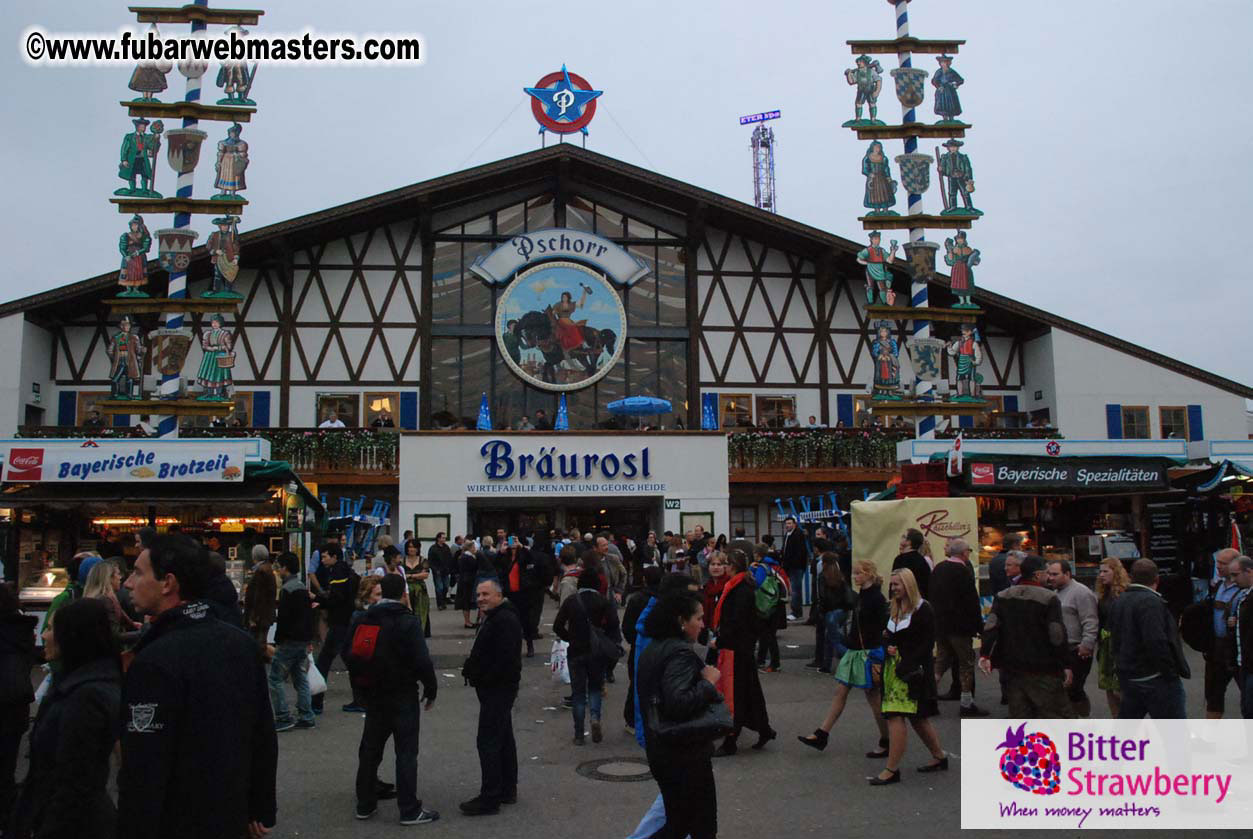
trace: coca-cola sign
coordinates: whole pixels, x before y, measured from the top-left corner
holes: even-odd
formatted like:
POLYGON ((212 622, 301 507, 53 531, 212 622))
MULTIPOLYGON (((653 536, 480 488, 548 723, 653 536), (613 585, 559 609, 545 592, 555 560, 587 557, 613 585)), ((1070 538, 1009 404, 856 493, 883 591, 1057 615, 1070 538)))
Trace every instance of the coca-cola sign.
POLYGON ((42 468, 44 460, 44 448, 18 448, 10 448, 8 460, 5 466, 5 481, 42 481, 42 468))

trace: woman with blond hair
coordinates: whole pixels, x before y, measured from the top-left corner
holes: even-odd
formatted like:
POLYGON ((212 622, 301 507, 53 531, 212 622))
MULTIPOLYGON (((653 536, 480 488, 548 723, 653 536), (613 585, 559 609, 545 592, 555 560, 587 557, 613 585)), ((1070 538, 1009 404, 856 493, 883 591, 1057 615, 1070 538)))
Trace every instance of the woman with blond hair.
POLYGON ((846 620, 844 642, 847 648, 835 669, 836 691, 824 721, 811 735, 797 737, 804 744, 821 751, 826 748, 831 730, 842 714, 852 688, 863 689, 880 733, 878 748, 865 754, 872 759, 888 755, 888 730, 881 712, 881 691, 884 656, 882 637, 888 618, 887 602, 881 590, 882 580, 874 563, 865 559, 854 562, 852 577, 856 594, 853 606, 846 620))
POLYGON ((1095 589, 1097 595, 1099 628, 1097 657, 1098 671, 1098 688, 1105 691, 1112 718, 1117 720, 1121 705, 1121 690, 1115 669, 1110 618, 1114 602, 1131 585, 1129 576, 1120 559, 1108 557, 1100 563, 1095 589))
POLYGON ((122 580, 121 570, 117 564, 109 560, 102 560, 91 568, 84 586, 83 597, 103 600, 109 612, 111 622, 118 632, 126 632, 138 629, 139 625, 130 620, 124 613, 117 596, 122 580))
POLYGON ((917 768, 924 773, 948 770, 948 760, 929 718, 938 714, 933 652, 936 640, 935 618, 930 604, 921 597, 912 570, 900 569, 892 573, 889 585, 890 615, 884 635, 886 657, 883 672, 882 713, 887 720, 889 745, 886 768, 878 775, 869 779, 870 786, 900 783, 900 767, 907 741, 906 718, 931 753, 933 761, 917 768))

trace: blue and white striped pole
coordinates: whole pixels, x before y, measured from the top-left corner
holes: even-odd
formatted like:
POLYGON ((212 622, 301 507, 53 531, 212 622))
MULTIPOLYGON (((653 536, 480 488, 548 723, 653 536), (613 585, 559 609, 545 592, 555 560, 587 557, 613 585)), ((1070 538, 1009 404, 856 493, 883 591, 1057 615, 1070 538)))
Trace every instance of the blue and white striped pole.
MULTIPOLYGON (((163 399, 176 399, 180 391, 181 373, 162 374, 159 396, 163 399)), ((187 271, 179 271, 170 274, 167 297, 181 299, 187 297, 187 271)), ((157 417, 158 436, 162 438, 173 438, 178 436, 178 417, 173 415, 157 417)), ((192 198, 194 185, 194 170, 178 174, 176 195, 180 198, 192 198)), ((201 94, 201 80, 203 73, 187 76, 184 102, 199 102, 201 94)), ((166 330, 176 330, 184 328, 185 312, 168 313, 165 323, 166 330)), ((175 213, 173 227, 177 229, 190 227, 191 213, 175 213)), ((184 130, 197 128, 199 120, 186 116, 181 123, 184 130)), ((191 28, 193 35, 208 28, 204 21, 192 21, 191 28)), ((209 0, 194 0, 194 5, 207 7, 209 0)))
MULTIPOLYGON (((897 39, 909 37, 908 0, 894 0, 897 39)), ((911 283, 911 306, 925 308, 929 306, 927 281, 925 277, 921 281, 914 279, 911 283)), ((924 416, 916 419, 916 437, 922 439, 934 437, 937 419, 933 416, 924 416)), ((919 338, 931 338, 931 321, 914 318, 912 322, 913 336, 919 338)), ((908 196, 908 215, 918 215, 923 212, 922 195, 910 192, 908 196)), ((918 136, 909 136, 904 139, 905 154, 913 154, 918 152, 918 136)), ((906 49, 898 52, 899 65, 903 68, 912 68, 912 53, 906 49)), ((911 243, 923 242, 925 236, 925 228, 909 228, 909 239, 911 243)), ((933 386, 930 382, 918 380, 916 393, 920 396, 930 391, 933 386)), ((904 112, 903 123, 908 124, 916 121, 916 113, 913 107, 904 112)))

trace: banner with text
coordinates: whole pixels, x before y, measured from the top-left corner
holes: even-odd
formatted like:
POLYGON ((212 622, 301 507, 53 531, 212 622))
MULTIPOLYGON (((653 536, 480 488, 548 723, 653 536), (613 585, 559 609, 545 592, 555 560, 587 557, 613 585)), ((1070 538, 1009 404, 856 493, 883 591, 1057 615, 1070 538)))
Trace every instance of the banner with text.
POLYGON ((1144 492, 1163 491, 1169 488, 1168 461, 1161 458, 1061 458, 1019 457, 999 459, 968 455, 965 462, 965 485, 971 492, 1006 493, 1015 492, 1065 494, 1115 492, 1144 492))
POLYGON ((961 720, 961 829, 971 829, 1125 829, 1247 829, 1253 822, 1253 800, 1247 793, 1248 768, 1253 759, 1253 720, 1027 720, 1012 718, 1008 720, 961 720))
POLYGON ((978 557, 978 520, 977 503, 974 498, 911 498, 901 500, 852 502, 852 547, 854 560, 866 559, 874 562, 884 580, 888 578, 894 558, 900 553, 899 542, 906 529, 915 528, 923 532, 935 561, 943 560, 946 539, 957 538, 966 540, 974 550, 973 557, 978 557))
POLYGON ((154 481, 204 482, 239 482, 243 481, 245 460, 251 444, 247 442, 203 440, 174 441, 70 439, 66 440, 32 440, 0 445, 0 455, 3 459, 3 481, 27 483, 46 482, 131 482, 154 481))

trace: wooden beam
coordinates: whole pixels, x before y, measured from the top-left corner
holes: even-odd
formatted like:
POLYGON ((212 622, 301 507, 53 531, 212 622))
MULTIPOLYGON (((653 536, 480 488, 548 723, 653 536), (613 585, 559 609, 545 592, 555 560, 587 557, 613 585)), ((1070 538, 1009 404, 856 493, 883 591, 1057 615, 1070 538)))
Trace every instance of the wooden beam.
POLYGON ((959 123, 936 125, 918 122, 901 124, 885 125, 858 125, 850 126, 860 140, 872 140, 905 139, 911 137, 934 139, 945 139, 965 136, 965 131, 973 127, 971 124, 959 123))
POLYGON ((700 382, 701 357, 698 276, 697 271, 700 251, 706 238, 705 217, 705 205, 697 201, 687 215, 686 225, 685 260, 685 301, 688 331, 687 350, 687 427, 691 429, 701 428, 703 409, 700 382))
POLYGON ((246 199, 240 198, 233 200, 196 199, 175 197, 158 199, 151 198, 113 197, 108 200, 116 205, 120 214, 138 214, 153 213, 157 214, 180 213, 207 215, 241 215, 244 207, 249 203, 246 199))
POLYGON ((432 375, 432 326, 434 237, 432 231, 432 210, 429 204, 422 202, 418 210, 419 239, 421 250, 421 273, 419 297, 419 419, 418 428, 425 429, 431 426, 431 403, 433 390, 432 375))
POLYGON ((968 229, 977 216, 968 216, 925 214, 911 214, 909 215, 880 215, 859 217, 865 230, 906 230, 916 228, 943 229, 968 229))
POLYGON ((180 23, 201 22, 218 25, 257 25, 260 17, 266 12, 259 10, 231 9, 214 9, 190 4, 180 7, 128 7, 129 11, 136 14, 139 23, 180 23))
POLYGON ((958 52, 960 45, 966 44, 966 40, 924 40, 911 37, 889 40, 846 40, 853 55, 868 54, 897 54, 903 52, 930 54, 954 54, 958 52))
POLYGON ((109 399, 94 401, 94 406, 100 413, 114 415, 215 416, 225 416, 234 412, 234 401, 203 401, 195 399, 179 399, 171 400, 155 399, 133 400, 118 400, 109 399))
POLYGON ((114 314, 141 314, 171 312, 200 313, 213 313, 221 311, 233 310, 242 303, 243 299, 217 298, 155 298, 119 297, 108 298, 103 301, 114 314))
POLYGON ((148 117, 166 119, 191 119, 211 121, 248 123, 252 115, 256 110, 256 106, 231 106, 182 101, 165 103, 154 101, 123 101, 119 103, 127 108, 129 117, 148 117))
POLYGON ((985 310, 977 308, 971 309, 964 309, 933 307, 906 307, 876 305, 864 307, 869 318, 888 318, 894 320, 910 320, 914 319, 960 323, 974 323, 980 317, 986 314, 985 310))

